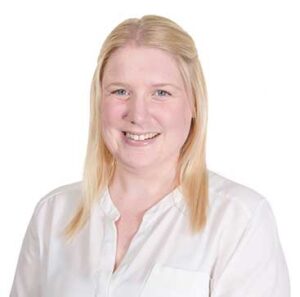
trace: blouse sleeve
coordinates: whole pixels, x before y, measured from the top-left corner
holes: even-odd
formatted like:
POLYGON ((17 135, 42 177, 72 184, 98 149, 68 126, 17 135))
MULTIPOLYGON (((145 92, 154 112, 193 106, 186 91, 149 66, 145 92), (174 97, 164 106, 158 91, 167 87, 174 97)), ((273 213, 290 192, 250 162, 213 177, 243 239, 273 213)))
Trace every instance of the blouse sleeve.
POLYGON ((40 252, 38 240, 36 226, 37 228, 36 217, 36 209, 35 209, 28 226, 24 237, 19 255, 18 261, 13 282, 10 294, 10 297, 41 297, 40 286, 40 252))
POLYGON ((253 216, 248 223, 244 231, 232 250, 232 252, 220 274, 212 279, 211 297, 290 297, 290 292, 289 275, 284 255, 281 246, 277 230, 277 225, 270 206, 266 199, 263 199, 256 209, 253 216))

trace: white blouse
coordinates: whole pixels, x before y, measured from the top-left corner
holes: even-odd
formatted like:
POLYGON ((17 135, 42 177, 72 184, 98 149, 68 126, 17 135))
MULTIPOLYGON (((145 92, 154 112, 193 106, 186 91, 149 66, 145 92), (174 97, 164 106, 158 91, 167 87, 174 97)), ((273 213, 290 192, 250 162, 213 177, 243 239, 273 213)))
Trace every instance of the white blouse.
POLYGON ((62 240, 61 231, 72 215, 80 198, 80 182, 64 185, 55 189, 46 195, 37 203, 25 235, 19 257, 10 297, 167 297, 290 297, 289 274, 279 238, 275 219, 268 201, 254 190, 230 180, 209 170, 209 208, 207 224, 202 232, 194 235, 189 232, 187 210, 184 198, 178 187, 145 212, 142 222, 117 270, 113 273, 115 261, 117 238, 115 222, 121 216, 113 203, 107 187, 92 212, 89 221, 71 243, 67 244, 62 240))

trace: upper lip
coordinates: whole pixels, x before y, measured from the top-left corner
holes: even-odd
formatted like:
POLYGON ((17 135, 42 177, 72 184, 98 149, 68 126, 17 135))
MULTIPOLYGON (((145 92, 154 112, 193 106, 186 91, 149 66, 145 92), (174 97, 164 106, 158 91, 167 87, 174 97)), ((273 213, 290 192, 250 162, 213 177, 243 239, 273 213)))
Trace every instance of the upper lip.
POLYGON ((148 134, 150 133, 154 133, 161 134, 158 132, 141 132, 127 131, 122 131, 124 134, 125 132, 128 133, 138 135, 148 134))

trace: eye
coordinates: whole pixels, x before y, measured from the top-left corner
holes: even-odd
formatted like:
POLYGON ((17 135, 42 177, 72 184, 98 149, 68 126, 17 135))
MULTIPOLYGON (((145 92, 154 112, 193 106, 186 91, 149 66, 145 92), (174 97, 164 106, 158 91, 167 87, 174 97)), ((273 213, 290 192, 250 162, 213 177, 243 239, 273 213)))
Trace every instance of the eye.
POLYGON ((126 95, 126 90, 124 89, 118 89, 113 91, 112 90, 111 94, 122 95, 120 96, 125 95, 126 95))
POLYGON ((168 92, 164 90, 157 90, 156 93, 159 94, 157 95, 161 97, 161 96, 165 97, 163 96, 171 96, 171 93, 168 92))

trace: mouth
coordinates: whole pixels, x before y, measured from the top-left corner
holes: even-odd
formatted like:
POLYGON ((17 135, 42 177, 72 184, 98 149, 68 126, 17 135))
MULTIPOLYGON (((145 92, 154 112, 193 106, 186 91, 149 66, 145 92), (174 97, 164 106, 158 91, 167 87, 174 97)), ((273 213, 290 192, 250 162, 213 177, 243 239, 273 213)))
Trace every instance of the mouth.
POLYGON ((154 132, 142 133, 144 134, 138 133, 139 134, 126 131, 122 131, 123 136, 124 134, 125 139, 131 142, 142 143, 147 143, 153 139, 157 138, 161 133, 154 132))

